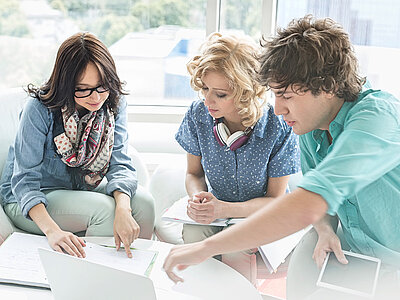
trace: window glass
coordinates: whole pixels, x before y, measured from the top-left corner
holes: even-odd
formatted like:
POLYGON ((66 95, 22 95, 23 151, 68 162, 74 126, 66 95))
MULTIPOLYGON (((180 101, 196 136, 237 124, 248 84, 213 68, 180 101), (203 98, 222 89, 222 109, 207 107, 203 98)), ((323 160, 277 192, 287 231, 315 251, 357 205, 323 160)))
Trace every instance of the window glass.
POLYGON ((99 37, 106 45, 114 57, 120 78, 127 83, 125 88, 131 93, 127 100, 131 103, 150 104, 170 104, 189 103, 196 94, 191 90, 186 69, 188 58, 194 55, 205 36, 206 8, 207 0, 36 0, 0 0, 0 82, 0 88, 26 86, 29 82, 40 86, 50 75, 58 47, 67 37, 79 31, 90 31, 99 37))
POLYGON ((285 27, 294 18, 302 17, 307 14, 312 14, 317 17, 330 17, 341 24, 349 34, 359 60, 360 68, 362 73, 372 84, 376 88, 384 89, 400 97, 400 86, 397 82, 397 71, 400 67, 400 2, 396 0, 382 0, 378 1, 372 0, 301 0, 295 1, 283 0, 279 0, 277 11, 277 23, 278 27, 285 27))
POLYGON ((262 13, 261 9, 262 5, 262 0, 221 0, 220 19, 220 29, 222 32, 227 31, 233 32, 237 31, 240 33, 248 35, 252 37, 256 40, 259 40, 261 36, 261 21, 262 13))

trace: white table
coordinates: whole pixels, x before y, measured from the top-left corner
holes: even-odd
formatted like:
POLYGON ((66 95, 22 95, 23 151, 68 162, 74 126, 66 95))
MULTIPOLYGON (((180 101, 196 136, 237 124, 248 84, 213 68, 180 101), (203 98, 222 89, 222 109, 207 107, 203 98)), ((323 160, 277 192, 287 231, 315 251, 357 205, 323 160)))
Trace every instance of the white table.
MULTIPOLYGON (((185 295, 189 295, 197 297, 201 299, 213 300, 214 299, 219 300, 223 299, 238 300, 246 299, 247 300, 262 300, 261 296, 251 283, 240 274, 228 266, 214 259, 209 259, 202 263, 196 266, 192 266, 185 270, 179 273, 184 279, 184 282, 176 285, 170 280, 162 269, 163 262, 169 251, 173 245, 161 242, 139 239, 133 243, 133 246, 139 249, 146 249, 158 251, 159 253, 150 276, 156 289, 160 289, 166 292, 170 292, 175 295, 170 298, 174 300, 179 293, 185 300, 185 295)), ((42 300, 53 299, 51 291, 47 289, 20 286, 14 285, 0 284, 0 299, 25 300, 42 300)), ((85 237, 85 241, 101 244, 114 245, 113 238, 95 237, 85 237)))

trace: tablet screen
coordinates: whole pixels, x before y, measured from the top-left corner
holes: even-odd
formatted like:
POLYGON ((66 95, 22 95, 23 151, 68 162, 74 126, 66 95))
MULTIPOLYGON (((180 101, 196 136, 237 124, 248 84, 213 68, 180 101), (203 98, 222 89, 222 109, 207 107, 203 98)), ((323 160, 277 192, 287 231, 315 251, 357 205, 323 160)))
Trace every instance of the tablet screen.
POLYGON ((320 277, 317 284, 321 286, 327 287, 335 289, 360 295, 367 295, 371 296, 374 294, 376 285, 377 277, 380 265, 380 260, 375 258, 356 254, 345 251, 345 255, 348 262, 346 265, 342 264, 338 261, 333 253, 329 253, 320 275, 320 277))

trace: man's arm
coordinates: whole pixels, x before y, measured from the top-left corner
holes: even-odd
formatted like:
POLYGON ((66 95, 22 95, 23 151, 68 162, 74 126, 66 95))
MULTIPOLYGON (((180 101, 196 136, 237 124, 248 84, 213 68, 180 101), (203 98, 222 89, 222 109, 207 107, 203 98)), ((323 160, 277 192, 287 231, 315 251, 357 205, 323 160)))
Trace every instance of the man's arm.
POLYGON ((296 232, 305 227, 320 220, 325 214, 328 207, 324 199, 319 195, 300 188, 297 188, 294 192, 277 199, 259 211, 250 216, 247 221, 238 224, 205 241, 210 248, 210 256, 228 252, 234 252, 255 247, 275 241, 296 232))
POLYGON ((175 281, 182 281, 182 279, 172 272, 176 265, 179 269, 183 269, 190 265, 199 263, 204 260, 215 255, 224 253, 233 252, 256 247, 280 239, 293 233, 313 223, 315 223, 323 217, 328 208, 326 201, 319 195, 298 187, 293 193, 280 197, 249 217, 244 221, 221 232, 201 242, 174 247, 164 262, 164 268, 170 278, 175 281))

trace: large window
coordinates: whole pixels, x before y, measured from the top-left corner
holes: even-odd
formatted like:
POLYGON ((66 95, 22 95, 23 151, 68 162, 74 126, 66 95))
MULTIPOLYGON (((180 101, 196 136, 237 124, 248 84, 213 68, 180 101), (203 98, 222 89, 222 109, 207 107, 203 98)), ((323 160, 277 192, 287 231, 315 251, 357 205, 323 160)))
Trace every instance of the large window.
POLYGON ((241 33, 246 34, 252 37, 256 40, 259 40, 261 36, 262 4, 262 0, 221 0, 220 21, 220 31, 224 32, 227 31, 233 32, 237 31, 241 33))
POLYGON ((130 93, 129 103, 158 104, 165 102, 176 104, 193 99, 195 94, 190 88, 185 66, 188 58, 193 55, 205 36, 206 14, 207 0, 32 0, 0 0, 0 82, 0 88, 25 86, 29 83, 40 84, 49 77, 55 58, 56 51, 63 40, 77 31, 89 31, 94 33, 107 45, 115 60, 119 76, 127 83, 126 88, 130 93))
POLYGON ((317 17, 330 17, 341 24, 350 35, 351 40, 355 46, 355 50, 359 60, 361 72, 365 75, 375 88, 387 90, 400 97, 400 87, 397 72, 400 68, 400 2, 396 0, 382 0, 378 1, 372 0, 300 0, 296 1, 284 0, 279 0, 277 12, 277 25, 284 28, 292 19, 304 16, 306 14, 312 14, 317 17))

